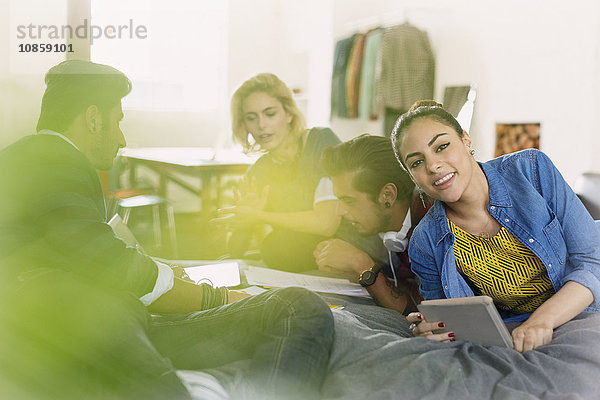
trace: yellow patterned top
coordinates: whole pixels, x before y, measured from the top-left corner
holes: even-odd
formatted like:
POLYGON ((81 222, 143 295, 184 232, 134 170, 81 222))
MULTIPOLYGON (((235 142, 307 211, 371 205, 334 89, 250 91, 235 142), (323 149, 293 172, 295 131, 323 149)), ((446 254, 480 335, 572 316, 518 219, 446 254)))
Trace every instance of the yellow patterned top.
POLYGON ((464 276, 483 294, 491 297, 499 309, 508 310, 517 314, 532 312, 555 293, 554 289, 544 265, 538 257, 534 254, 506 229, 502 227, 498 234, 490 238, 479 237, 471 234, 458 227, 448 219, 448 225, 455 236, 454 253, 458 270, 464 276))

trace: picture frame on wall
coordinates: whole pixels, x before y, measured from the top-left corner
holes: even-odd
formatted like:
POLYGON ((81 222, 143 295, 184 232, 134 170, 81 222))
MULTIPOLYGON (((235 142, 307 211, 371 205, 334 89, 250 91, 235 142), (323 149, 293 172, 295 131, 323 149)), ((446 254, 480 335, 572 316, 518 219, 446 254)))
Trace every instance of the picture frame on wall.
POLYGON ((540 149, 540 132, 541 128, 540 123, 496 123, 496 138, 495 157, 525 149, 531 148, 540 149))

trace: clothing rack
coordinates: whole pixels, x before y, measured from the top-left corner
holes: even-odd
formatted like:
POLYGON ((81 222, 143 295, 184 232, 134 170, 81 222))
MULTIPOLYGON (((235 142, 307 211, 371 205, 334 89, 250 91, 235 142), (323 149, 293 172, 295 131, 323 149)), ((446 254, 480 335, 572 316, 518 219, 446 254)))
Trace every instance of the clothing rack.
POLYGON ((350 21, 345 22, 336 38, 336 40, 357 32, 365 32, 378 27, 389 27, 406 23, 410 24, 412 19, 421 14, 443 14, 451 11, 450 7, 431 6, 427 7, 421 6, 405 6, 401 9, 390 11, 382 11, 377 14, 364 17, 350 21))

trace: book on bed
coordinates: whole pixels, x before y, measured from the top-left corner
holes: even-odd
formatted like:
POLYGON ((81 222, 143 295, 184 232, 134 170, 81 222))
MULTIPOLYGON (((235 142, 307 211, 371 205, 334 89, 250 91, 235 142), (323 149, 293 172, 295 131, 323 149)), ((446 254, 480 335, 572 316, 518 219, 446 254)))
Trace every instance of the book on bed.
POLYGON ((428 322, 441 321, 445 322, 445 332, 454 331, 456 340, 463 340, 487 346, 501 346, 513 348, 512 338, 498 312, 490 296, 473 296, 459 298, 430 300, 426 300, 417 306, 428 322))

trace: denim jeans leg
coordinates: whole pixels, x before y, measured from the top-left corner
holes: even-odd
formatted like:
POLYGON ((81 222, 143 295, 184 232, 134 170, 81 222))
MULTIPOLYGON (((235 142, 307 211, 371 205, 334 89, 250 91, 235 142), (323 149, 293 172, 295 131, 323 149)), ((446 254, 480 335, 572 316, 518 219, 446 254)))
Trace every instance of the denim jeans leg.
POLYGON ((96 286, 72 273, 49 269, 45 272, 0 292, 0 399, 61 399, 68 400, 91 399, 139 400, 166 399, 191 399, 190 395, 178 377, 171 363, 156 350, 146 335, 148 313, 140 301, 133 295, 96 286))
POLYGON ((313 398, 317 396, 326 370, 333 338, 333 318, 328 306, 317 294, 302 288, 284 288, 273 290, 232 304, 209 310, 183 315, 169 315, 153 317, 149 336, 160 352, 170 358, 177 369, 199 369, 214 368, 237 360, 251 360, 249 370, 245 374, 249 393, 257 393, 274 398, 313 398))

